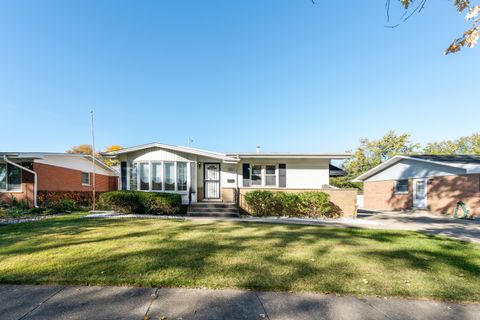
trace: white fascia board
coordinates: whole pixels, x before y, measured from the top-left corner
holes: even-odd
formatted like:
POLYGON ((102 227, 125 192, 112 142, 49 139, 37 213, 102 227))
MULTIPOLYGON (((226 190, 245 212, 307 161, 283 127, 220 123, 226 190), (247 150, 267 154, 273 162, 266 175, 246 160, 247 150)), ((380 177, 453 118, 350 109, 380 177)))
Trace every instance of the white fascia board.
POLYGON ((439 161, 435 161, 424 159, 417 158, 409 156, 397 155, 375 167, 351 181, 356 182, 362 182, 379 172, 394 164, 399 161, 403 159, 408 159, 414 161, 421 162, 443 166, 456 168, 465 170, 465 174, 469 171, 467 169, 463 168, 457 163, 451 164, 439 161))
POLYGON ((229 161, 235 162, 237 159, 228 156, 224 154, 205 150, 188 147, 177 146, 169 145, 158 143, 151 143, 149 144, 141 145, 122 149, 120 150, 110 152, 102 153, 101 154, 107 157, 115 157, 119 155, 133 152, 146 149, 153 148, 160 148, 175 151, 192 154, 198 155, 211 158, 229 161))
POLYGON ((397 155, 380 164, 361 175, 351 181, 356 182, 362 182, 366 180, 368 178, 380 171, 390 166, 403 159, 407 159, 410 157, 397 155))

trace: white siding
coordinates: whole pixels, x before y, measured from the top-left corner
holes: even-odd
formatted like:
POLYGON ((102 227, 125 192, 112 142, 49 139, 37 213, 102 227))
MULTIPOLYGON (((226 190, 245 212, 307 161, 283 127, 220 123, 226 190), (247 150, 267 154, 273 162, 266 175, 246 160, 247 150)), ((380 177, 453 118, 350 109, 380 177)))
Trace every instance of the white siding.
POLYGON ((188 154, 169 150, 157 148, 149 148, 142 150, 138 151, 127 154, 120 157, 121 161, 195 161, 197 157, 196 155, 188 154))
POLYGON ((250 163, 250 168, 254 165, 277 165, 277 183, 278 181, 278 164, 282 163, 286 165, 286 188, 307 189, 315 189, 322 188, 323 185, 329 184, 329 167, 330 159, 243 159, 238 165, 238 186, 243 188, 242 163, 250 163))
POLYGON ((464 169, 450 167, 437 164, 422 162, 408 159, 404 159, 389 167, 379 172, 364 181, 373 181, 396 180, 402 180, 412 178, 420 178, 436 176, 444 176, 449 175, 466 174, 464 169))
MULTIPOLYGON (((36 163, 40 163, 44 164, 76 170, 84 172, 93 172, 92 161, 84 157, 78 156, 61 156, 45 155, 43 159, 39 159, 35 160, 36 163)), ((114 173, 96 164, 96 168, 95 170, 97 174, 112 176, 114 173)))

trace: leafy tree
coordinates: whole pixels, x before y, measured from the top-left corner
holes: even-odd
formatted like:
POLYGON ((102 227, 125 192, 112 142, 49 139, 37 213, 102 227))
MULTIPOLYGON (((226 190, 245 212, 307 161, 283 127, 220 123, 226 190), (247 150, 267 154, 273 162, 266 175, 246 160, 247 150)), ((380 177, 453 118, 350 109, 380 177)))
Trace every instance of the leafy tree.
MULTIPOLYGON (((459 13, 465 13, 465 18, 468 23, 471 23, 470 27, 459 37, 454 40, 445 51, 445 54, 455 53, 466 47, 473 48, 478 41, 479 37, 480 11, 480 4, 475 4, 470 0, 454 0, 453 5, 459 13)), ((425 6, 427 0, 399 0, 404 9, 404 13, 400 19, 404 22, 409 19, 412 15, 421 11, 425 6)), ((387 16, 387 20, 389 20, 391 0, 386 0, 387 16)), ((397 26, 395 25, 391 27, 397 26)))
MULTIPOLYGON (((120 165, 119 164, 119 162, 117 159, 103 158, 104 163, 111 167, 120 165)), ((106 146, 105 152, 109 152, 119 150, 123 148, 119 145, 112 145, 107 147, 106 146)))
MULTIPOLYGON (((75 146, 66 151, 66 153, 92 155, 93 153, 91 145, 87 144, 83 144, 81 145, 75 146)), ((102 161, 109 166, 115 166, 119 164, 118 160, 106 158, 103 158, 100 154, 96 152, 95 155, 96 158, 102 161)), ((122 149, 122 147, 118 145, 111 145, 106 148, 104 152, 108 152, 117 150, 122 149)))
POLYGON ((397 135, 394 131, 390 131, 380 139, 376 140, 370 140, 365 138, 360 140, 360 147, 355 150, 352 158, 344 162, 342 166, 348 173, 348 177, 353 178, 371 169, 386 160, 398 154, 403 154, 416 153, 419 149, 420 145, 416 143, 411 142, 409 133, 397 135))
POLYGON ((424 148, 423 152, 430 154, 473 154, 480 155, 480 134, 477 133, 470 136, 465 136, 455 140, 449 140, 438 142, 430 143, 424 148))
POLYGON ((66 153, 77 154, 81 154, 92 155, 93 153, 93 151, 91 145, 87 144, 82 144, 82 145, 71 147, 68 151, 67 149, 66 153))

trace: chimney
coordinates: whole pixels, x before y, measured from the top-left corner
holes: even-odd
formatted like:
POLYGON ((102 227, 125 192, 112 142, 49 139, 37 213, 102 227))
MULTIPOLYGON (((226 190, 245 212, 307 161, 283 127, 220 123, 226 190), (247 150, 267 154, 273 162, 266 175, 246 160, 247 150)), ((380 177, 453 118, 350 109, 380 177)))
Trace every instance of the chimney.
POLYGON ((257 154, 260 153, 260 146, 257 146, 256 148, 256 152, 257 154))

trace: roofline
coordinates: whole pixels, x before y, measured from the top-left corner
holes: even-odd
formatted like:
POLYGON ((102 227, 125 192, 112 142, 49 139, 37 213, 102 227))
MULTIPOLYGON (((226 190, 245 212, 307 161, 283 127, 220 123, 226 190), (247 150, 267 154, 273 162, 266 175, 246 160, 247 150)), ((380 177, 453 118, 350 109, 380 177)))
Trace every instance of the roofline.
POLYGON ((454 168, 467 171, 466 169, 463 169, 453 165, 443 162, 417 158, 413 156, 403 155, 396 155, 373 168, 352 180, 354 182, 363 182, 375 174, 399 161, 403 159, 407 159, 420 162, 435 164, 454 168))
POLYGON ((340 153, 280 153, 271 152, 273 153, 227 153, 228 156, 240 157, 241 158, 309 158, 316 159, 314 158, 327 159, 346 159, 351 158, 352 154, 340 153))
POLYGON ((224 160, 231 161, 238 161, 238 159, 232 158, 225 154, 206 150, 195 148, 181 146, 177 146, 159 143, 153 142, 155 143, 151 143, 129 147, 109 152, 104 152, 99 154, 108 157, 115 157, 119 155, 133 152, 150 148, 162 148, 175 151, 194 154, 207 157, 224 160))
MULTIPOLYGON (((46 156, 51 156, 72 157, 81 157, 85 158, 91 162, 92 157, 91 155, 85 154, 64 153, 48 152, 0 152, 1 156, 5 155, 8 157, 14 157, 18 159, 42 159, 46 156)), ((95 159, 95 163, 99 166, 113 173, 118 175, 118 171, 96 158, 95 159)))

